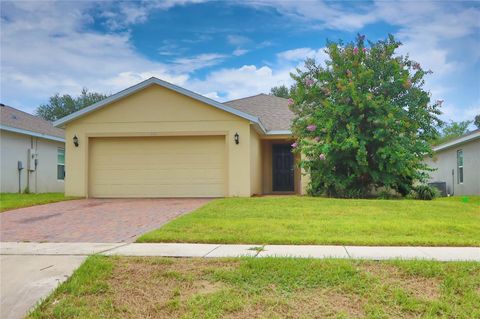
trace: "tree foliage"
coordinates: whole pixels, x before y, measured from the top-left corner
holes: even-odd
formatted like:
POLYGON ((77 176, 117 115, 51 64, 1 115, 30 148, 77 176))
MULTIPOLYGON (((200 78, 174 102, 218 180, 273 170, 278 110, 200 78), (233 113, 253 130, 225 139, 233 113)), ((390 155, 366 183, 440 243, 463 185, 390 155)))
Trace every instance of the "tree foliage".
POLYGON ((104 99, 109 96, 100 93, 92 92, 88 92, 88 89, 84 88, 79 96, 73 97, 67 94, 61 95, 57 93, 49 98, 49 103, 41 105, 36 109, 36 115, 37 115, 49 121, 54 121, 93 104, 104 99))
POLYGON ((479 114, 475 116, 474 123, 477 128, 480 129, 480 114, 479 114))
POLYGON ((292 86, 290 89, 286 86, 284 85, 280 85, 282 86, 276 86, 271 88, 270 94, 275 96, 285 98, 289 98, 291 94, 291 93, 294 88, 292 86))
POLYGON ((424 157, 433 153, 429 142, 438 135, 436 127, 442 123, 439 118, 441 101, 430 103, 430 94, 423 89, 425 74, 431 72, 423 70, 419 64, 406 57, 396 55, 395 50, 402 44, 390 36, 385 41, 368 42, 370 48, 367 48, 364 37, 359 35, 354 43, 348 44, 329 42, 326 49, 329 59, 324 67, 310 59, 306 61, 304 70, 297 69, 297 73, 292 75, 297 84, 289 102, 295 115, 292 130, 297 141, 291 146, 303 154, 301 164, 310 174, 311 180, 309 190, 311 194, 345 197, 366 197, 374 190, 380 188, 397 191, 404 195, 410 192, 415 181, 426 181, 429 169, 423 162, 424 157))
POLYGON ((441 127, 440 131, 440 135, 434 142, 435 146, 436 145, 443 143, 461 136, 465 134, 469 131, 468 128, 472 122, 473 121, 466 121, 456 122, 450 121, 452 122, 446 123, 441 127))

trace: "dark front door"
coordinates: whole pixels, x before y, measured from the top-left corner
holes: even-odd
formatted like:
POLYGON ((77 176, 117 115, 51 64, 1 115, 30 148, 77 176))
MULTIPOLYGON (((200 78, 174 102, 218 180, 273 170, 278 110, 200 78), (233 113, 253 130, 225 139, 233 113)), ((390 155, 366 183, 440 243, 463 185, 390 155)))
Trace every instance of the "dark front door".
POLYGON ((294 191, 294 159, 293 155, 291 151, 291 146, 287 144, 273 144, 272 147, 272 161, 273 191, 294 191))

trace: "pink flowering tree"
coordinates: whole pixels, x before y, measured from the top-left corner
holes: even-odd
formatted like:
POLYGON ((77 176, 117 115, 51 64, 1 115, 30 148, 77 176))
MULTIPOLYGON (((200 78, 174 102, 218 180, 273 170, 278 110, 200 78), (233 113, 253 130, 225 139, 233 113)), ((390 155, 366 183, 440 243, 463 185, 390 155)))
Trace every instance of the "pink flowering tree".
POLYGON ((299 69, 293 77, 296 82, 289 104, 295 115, 292 130, 296 139, 294 150, 304 155, 300 165, 311 175, 310 194, 344 197, 368 197, 375 189, 384 188, 396 191, 404 195, 408 194, 416 181, 425 182, 429 169, 423 162, 424 157, 433 154, 429 142, 439 134, 436 129, 441 123, 438 117, 441 101, 431 103, 429 93, 423 89, 425 75, 431 72, 423 70, 420 64, 394 52, 401 44, 391 36, 384 41, 366 44, 365 37, 359 35, 354 43, 344 45, 340 43, 329 43, 326 50, 329 58, 324 67, 311 60, 306 61, 304 70, 299 69))

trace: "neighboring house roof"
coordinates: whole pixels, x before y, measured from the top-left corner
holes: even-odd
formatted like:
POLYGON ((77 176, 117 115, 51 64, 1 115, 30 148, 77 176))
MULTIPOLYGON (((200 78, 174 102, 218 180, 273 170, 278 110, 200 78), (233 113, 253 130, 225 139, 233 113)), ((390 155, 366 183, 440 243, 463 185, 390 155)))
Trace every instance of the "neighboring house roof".
POLYGON ((464 143, 480 138, 480 129, 476 129, 462 136, 439 145, 438 145, 432 148, 436 152, 453 147, 457 146, 464 143))
POLYGON ((236 109, 258 117, 265 125, 269 132, 277 132, 277 134, 291 134, 290 127, 292 123, 294 116, 293 112, 289 108, 287 99, 271 95, 263 94, 253 96, 234 100, 222 103, 236 109))
POLYGON ((87 107, 62 118, 54 122, 53 124, 58 127, 62 126, 76 119, 116 101, 135 93, 151 85, 158 85, 185 95, 209 105, 248 120, 253 123, 258 131, 267 134, 267 130, 258 117, 244 112, 237 109, 220 103, 196 93, 159 79, 154 77, 148 79, 133 86, 112 95, 105 99, 87 107))
POLYGON ((52 123, 41 118, 19 110, 15 108, 2 104, 0 104, 0 129, 4 130, 28 135, 58 141, 64 142, 64 130, 53 126, 52 123))

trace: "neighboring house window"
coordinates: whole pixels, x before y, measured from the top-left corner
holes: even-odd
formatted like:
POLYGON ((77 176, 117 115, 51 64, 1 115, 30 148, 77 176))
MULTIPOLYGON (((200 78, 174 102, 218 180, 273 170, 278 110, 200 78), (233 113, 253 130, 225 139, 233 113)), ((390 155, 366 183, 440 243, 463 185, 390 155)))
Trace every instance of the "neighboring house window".
POLYGON ((457 153, 457 182, 460 184, 464 183, 463 182, 463 169, 464 163, 463 150, 458 150, 457 153))
POLYGON ((65 176, 65 150, 60 148, 58 148, 57 151, 57 179, 60 180, 64 180, 65 176))

